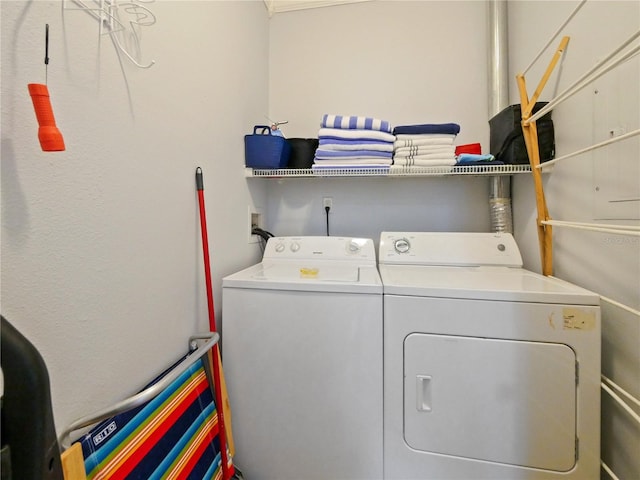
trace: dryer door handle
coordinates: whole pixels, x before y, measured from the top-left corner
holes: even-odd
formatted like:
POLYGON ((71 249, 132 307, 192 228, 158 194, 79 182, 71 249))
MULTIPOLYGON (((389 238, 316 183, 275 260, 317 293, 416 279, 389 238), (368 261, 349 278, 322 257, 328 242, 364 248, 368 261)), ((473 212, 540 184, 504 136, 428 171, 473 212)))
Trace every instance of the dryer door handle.
POLYGON ((432 410, 431 395, 431 383, 432 377, 425 375, 416 375, 416 407, 418 411, 422 411, 429 412, 432 410))

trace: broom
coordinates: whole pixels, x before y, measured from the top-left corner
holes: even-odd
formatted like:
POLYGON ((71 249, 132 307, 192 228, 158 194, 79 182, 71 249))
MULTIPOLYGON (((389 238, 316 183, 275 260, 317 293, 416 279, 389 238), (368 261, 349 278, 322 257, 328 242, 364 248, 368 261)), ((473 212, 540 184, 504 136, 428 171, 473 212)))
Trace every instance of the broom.
MULTIPOLYGON (((220 446, 223 480, 229 480, 234 474, 234 469, 232 465, 229 469, 227 454, 227 434, 225 426, 225 407, 223 399, 227 402, 226 388, 223 396, 223 390, 224 380, 218 344, 215 344, 213 348, 213 372, 216 404, 219 411, 218 419, 220 432, 220 446)), ((204 190, 202 172, 202 168, 196 167, 196 184, 198 196, 203 252, 208 309, 210 331, 216 332, 216 327, 212 288, 206 219, 205 205, 204 200, 204 190)), ((234 443, 230 435, 231 440, 230 444, 234 443)))

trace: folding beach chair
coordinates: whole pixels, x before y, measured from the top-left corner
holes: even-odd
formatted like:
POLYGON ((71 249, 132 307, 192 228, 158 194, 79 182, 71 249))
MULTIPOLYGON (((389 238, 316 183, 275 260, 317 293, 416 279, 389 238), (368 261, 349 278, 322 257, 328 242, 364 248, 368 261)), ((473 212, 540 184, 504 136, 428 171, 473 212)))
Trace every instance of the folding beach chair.
MULTIPOLYGON (((220 335, 210 332, 189 338, 192 351, 166 370, 139 393, 111 407, 76 421, 63 432, 59 440, 55 438, 48 373, 44 362, 37 349, 2 317, 2 368, 5 380, 2 401, 2 479, 21 480, 151 479, 158 478, 227 480, 238 477, 232 461, 233 440, 227 436, 226 456, 221 454, 218 414, 212 389, 212 354, 220 335), (70 433, 88 427, 92 429, 69 445, 70 433), (226 468, 222 469, 222 459, 226 457, 226 468)), ((222 396, 226 400, 226 387, 221 385, 222 396)), ((230 415, 226 423, 230 428, 230 415)))
POLYGON ((62 455, 65 480, 134 479, 144 480, 163 479, 203 479, 228 480, 234 476, 234 467, 227 449, 227 469, 222 468, 223 455, 220 450, 220 434, 217 409, 212 388, 212 347, 218 340, 218 333, 211 333, 189 339, 208 338, 206 343, 171 366, 136 395, 105 411, 74 422, 61 436, 61 445, 64 447, 71 432, 95 422, 98 416, 101 421, 84 434, 62 455), (84 470, 85 477, 77 476, 77 470, 84 470), (80 454, 84 468, 79 468, 80 454))

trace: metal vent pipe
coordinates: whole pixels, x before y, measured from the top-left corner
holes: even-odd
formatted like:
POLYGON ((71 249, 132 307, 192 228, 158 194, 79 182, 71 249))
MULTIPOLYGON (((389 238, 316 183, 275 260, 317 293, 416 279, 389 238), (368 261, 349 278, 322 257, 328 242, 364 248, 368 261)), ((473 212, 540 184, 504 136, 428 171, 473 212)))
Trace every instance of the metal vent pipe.
MULTIPOLYGON (((488 31, 489 39, 488 79, 489 119, 509 105, 508 35, 508 21, 507 0, 489 0, 487 4, 488 31)), ((491 231, 513 233, 513 226, 511 202, 511 178, 507 176, 492 176, 490 180, 490 194, 489 203, 490 211, 491 231)))

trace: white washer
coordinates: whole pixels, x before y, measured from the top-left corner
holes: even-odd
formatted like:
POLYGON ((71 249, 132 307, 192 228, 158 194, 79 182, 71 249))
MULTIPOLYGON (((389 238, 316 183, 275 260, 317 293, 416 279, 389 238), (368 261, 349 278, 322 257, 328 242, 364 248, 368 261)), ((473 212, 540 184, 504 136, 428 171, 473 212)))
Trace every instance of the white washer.
POLYGON ((268 239, 262 262, 223 279, 222 308, 222 345, 223 363, 233 418, 233 432, 236 449, 234 461, 248 479, 382 479, 383 462, 382 429, 382 285, 377 268, 375 246, 371 239, 335 237, 277 237, 268 239))
POLYGON ((479 233, 424 233, 383 232, 380 239, 379 266, 384 288, 384 479, 598 479, 600 470, 600 319, 599 296, 568 283, 524 270, 518 248, 511 234, 479 233))

